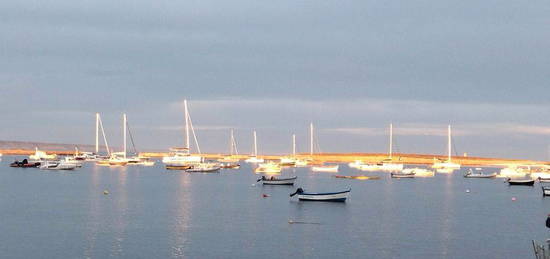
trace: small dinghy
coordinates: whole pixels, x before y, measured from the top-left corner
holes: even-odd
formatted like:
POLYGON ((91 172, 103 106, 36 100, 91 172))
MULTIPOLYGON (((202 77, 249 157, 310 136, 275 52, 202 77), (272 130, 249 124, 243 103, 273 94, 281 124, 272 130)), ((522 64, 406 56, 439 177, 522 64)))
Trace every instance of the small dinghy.
POLYGON ((370 176, 362 175, 350 176, 338 175, 333 176, 336 178, 347 179, 365 180, 377 180, 381 178, 378 176, 370 176))
POLYGON ((509 184, 510 185, 516 185, 533 186, 535 181, 536 180, 530 179, 516 179, 508 178, 507 181, 509 184))
POLYGON ((542 186, 542 190, 543 196, 550 196, 550 186, 542 186))
POLYGON ((550 178, 540 177, 538 177, 539 182, 542 182, 540 183, 545 182, 550 182, 550 178))
POLYGON ((292 177, 288 178, 280 178, 273 176, 268 177, 262 176, 262 178, 258 179, 257 182, 262 182, 262 184, 267 185, 294 185, 294 183, 297 178, 297 176, 292 177))
POLYGON ((240 164, 231 162, 232 163, 223 163, 219 166, 223 169, 238 169, 240 168, 240 164))
POLYGON ((298 188, 294 193, 290 194, 290 198, 296 195, 298 195, 298 199, 302 201, 320 201, 341 202, 345 202, 348 197, 350 192, 351 192, 351 188, 347 190, 339 192, 325 193, 313 193, 305 192, 302 188, 298 188))
POLYGON ((39 162, 31 162, 29 163, 27 159, 23 159, 23 161, 19 161, 17 160, 10 164, 10 167, 28 168, 35 168, 40 166, 42 164, 39 162))
POLYGON ((396 172, 398 173, 391 173, 391 178, 413 178, 415 177, 415 173, 414 172, 406 173, 400 172, 396 172))
POLYGON ((497 173, 489 174, 477 173, 473 173, 471 169, 463 176, 466 178, 495 178, 497 175, 497 173))
POLYGON ((192 168, 192 166, 190 165, 166 165, 166 169, 169 170, 187 170, 192 168))

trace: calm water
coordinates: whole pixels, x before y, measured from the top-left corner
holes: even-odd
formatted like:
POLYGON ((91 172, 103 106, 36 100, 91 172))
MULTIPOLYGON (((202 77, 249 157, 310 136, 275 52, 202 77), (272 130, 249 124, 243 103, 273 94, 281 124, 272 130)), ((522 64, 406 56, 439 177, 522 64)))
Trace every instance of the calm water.
MULTIPOLYGON (((544 240, 550 235, 544 225, 546 216, 550 211, 550 198, 542 199, 539 182, 533 187, 509 186, 500 179, 464 179, 461 172, 453 175, 437 175, 433 178, 391 179, 384 173, 379 181, 362 181, 333 178, 331 173, 312 173, 307 168, 287 169, 283 174, 294 173, 298 175, 297 185, 313 191, 335 191, 352 187, 351 196, 347 203, 329 203, 299 202, 288 197, 295 187, 254 185, 257 177, 246 164, 239 170, 229 170, 216 174, 192 174, 164 170, 161 164, 151 167, 108 168, 85 164, 82 169, 72 172, 43 171, 36 169, 9 168, 8 163, 14 159, 6 156, 0 164, 0 253, 3 258, 161 258, 179 257, 200 258, 301 258, 306 257, 325 258, 348 257, 391 258, 532 258, 531 239, 544 240), (315 224, 288 224, 289 220, 319 223, 315 224), (109 190, 110 195, 104 195, 103 190, 109 190), (262 194, 270 194, 269 198, 262 198, 262 194)), ((343 165, 340 174, 357 174, 358 172, 343 165)))

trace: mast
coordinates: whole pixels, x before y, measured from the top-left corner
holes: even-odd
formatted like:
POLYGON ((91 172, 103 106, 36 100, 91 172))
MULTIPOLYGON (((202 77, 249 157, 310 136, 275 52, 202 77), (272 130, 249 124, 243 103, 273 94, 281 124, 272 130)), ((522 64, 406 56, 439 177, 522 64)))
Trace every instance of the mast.
POLYGON ((292 153, 294 158, 296 155, 296 135, 294 134, 292 136, 293 146, 293 150, 292 153))
POLYGON ((124 147, 123 150, 124 154, 124 158, 126 158, 127 150, 127 117, 125 113, 123 115, 123 143, 124 147))
POLYGON ((253 133, 254 137, 254 157, 258 156, 257 155, 257 135, 255 129, 253 133))
POLYGON ((393 151, 393 125, 394 124, 390 123, 390 134, 389 151, 389 158, 392 159, 393 151))
POLYGON ((95 134, 96 132, 95 139, 95 153, 98 154, 99 152, 99 113, 96 113, 96 129, 95 134))
POLYGON ((232 128, 230 131, 230 155, 233 156, 234 154, 234 132, 232 128))
POLYGON ((451 138, 451 125, 448 125, 448 162, 451 162, 451 151, 452 147, 451 138))
POLYGON ((313 142, 313 123, 310 123, 310 156, 314 155, 313 154, 314 145, 313 142))
POLYGON ((187 100, 184 100, 185 116, 185 124, 186 138, 186 142, 185 147, 186 147, 188 152, 190 153, 190 143, 189 126, 189 115, 188 111, 187 100))

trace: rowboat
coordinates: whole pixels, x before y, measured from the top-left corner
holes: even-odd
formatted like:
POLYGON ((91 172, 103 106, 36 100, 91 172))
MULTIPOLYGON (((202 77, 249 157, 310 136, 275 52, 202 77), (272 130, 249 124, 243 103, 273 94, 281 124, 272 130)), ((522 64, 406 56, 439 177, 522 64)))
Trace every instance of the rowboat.
POLYGON ((190 165, 166 165, 166 169, 169 170, 187 170, 192 168, 192 166, 190 165))
POLYGON ((368 176, 364 175, 350 176, 338 175, 333 176, 336 178, 347 179, 367 180, 377 180, 381 178, 378 176, 368 176))
POLYGON ((399 172, 397 173, 391 173, 391 178, 413 178, 415 177, 415 173, 414 172, 408 173, 399 172))
POLYGON ((236 163, 223 163, 219 166, 223 169, 238 169, 240 168, 240 164, 236 163))
POLYGON ((325 193, 313 193, 305 192, 302 188, 298 188, 294 193, 290 194, 290 198, 296 195, 298 195, 298 199, 301 201, 320 201, 341 202, 345 202, 348 197, 350 192, 351 192, 351 187, 347 190, 339 192, 325 193))
POLYGON ((339 165, 317 165, 319 166, 314 166, 312 167, 312 171, 317 172, 338 172, 339 165))
POLYGON ((497 175, 497 173, 489 174, 477 173, 473 173, 471 169, 463 176, 466 178, 495 178, 497 175))
POLYGON ((292 177, 288 178, 278 178, 273 176, 269 177, 262 176, 262 178, 258 179, 257 182, 262 182, 262 184, 267 185, 294 185, 294 183, 297 178, 297 176, 292 177))
POLYGON ((542 186, 543 196, 550 196, 550 186, 542 186))
POLYGON ((510 185, 518 185, 533 186, 535 181, 536 180, 530 179, 516 179, 508 178, 507 181, 509 184, 510 185))

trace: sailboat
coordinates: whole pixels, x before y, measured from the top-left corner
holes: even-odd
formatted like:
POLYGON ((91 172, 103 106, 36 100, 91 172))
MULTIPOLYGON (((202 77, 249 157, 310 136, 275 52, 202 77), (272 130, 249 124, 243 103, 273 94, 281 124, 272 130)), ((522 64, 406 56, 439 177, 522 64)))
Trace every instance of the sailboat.
POLYGON ((288 156, 282 157, 280 159, 280 165, 285 166, 294 166, 296 163, 296 136, 294 133, 292 136, 292 156, 288 156))
POLYGON ((136 165, 149 166, 153 166, 156 162, 149 160, 149 158, 144 157, 140 157, 136 148, 133 137, 128 124, 127 115, 123 113, 123 127, 124 135, 123 133, 124 143, 124 147, 123 156, 127 163, 127 165, 136 165), (130 140, 131 140, 135 155, 130 157, 127 156, 128 152, 127 151, 127 134, 131 135, 130 136, 130 140))
POLYGON ((258 151, 257 150, 257 134, 255 130, 253 131, 254 145, 254 151, 253 155, 249 157, 249 158, 245 160, 245 162, 250 163, 263 163, 264 161, 264 159, 262 158, 258 158, 257 155, 258 151))
POLYGON ((218 160, 219 162, 230 163, 235 163, 239 162, 239 158, 237 157, 238 153, 236 142, 234 136, 234 131, 232 128, 230 132, 230 136, 229 147, 230 151, 228 156, 224 156, 223 158, 218 160))
MULTIPOLYGON (((329 165, 322 163, 321 164, 315 165, 310 168, 314 172, 338 172, 339 166, 338 164, 333 164, 329 165)), ((310 123, 310 141, 311 139, 310 148, 310 154, 313 158, 313 151, 314 147, 313 143, 314 137, 314 130, 313 123, 310 123)), ((317 146, 320 150, 318 143, 317 142, 317 146)))
POLYGON ((56 154, 51 154, 49 155, 45 152, 38 149, 38 147, 35 147, 35 153, 29 156, 30 160, 35 161, 46 160, 50 160, 58 158, 56 154))
POLYGON ((171 148, 168 156, 163 157, 162 162, 168 167, 177 167, 179 166, 184 167, 188 167, 189 165, 201 163, 204 159, 200 156, 190 154, 190 128, 193 134, 198 152, 200 155, 200 148, 193 128, 192 123, 188 109, 187 100, 184 100, 185 118, 185 134, 186 138, 185 147, 182 148, 180 147, 171 148))
POLYGON ((101 118, 99 114, 100 113, 96 113, 96 154, 100 153, 99 152, 99 129, 101 129, 101 131, 104 141, 108 156, 109 157, 101 157, 98 155, 91 160, 88 161, 95 161, 97 165, 101 166, 120 165, 124 165, 127 163, 117 158, 118 155, 111 151, 108 144, 104 129, 101 118))
POLYGON ((452 146, 452 140, 451 125, 448 125, 448 156, 447 161, 443 162, 436 162, 435 161, 431 168, 437 169, 438 174, 439 173, 451 173, 455 170, 456 170, 460 169, 461 165, 456 163, 452 162, 451 152, 452 146))
POLYGON ((394 163, 392 162, 393 156, 393 124, 390 124, 390 132, 389 151, 389 157, 387 160, 387 162, 383 162, 379 169, 383 171, 395 172, 396 171, 402 171, 404 165, 399 163, 394 163))

